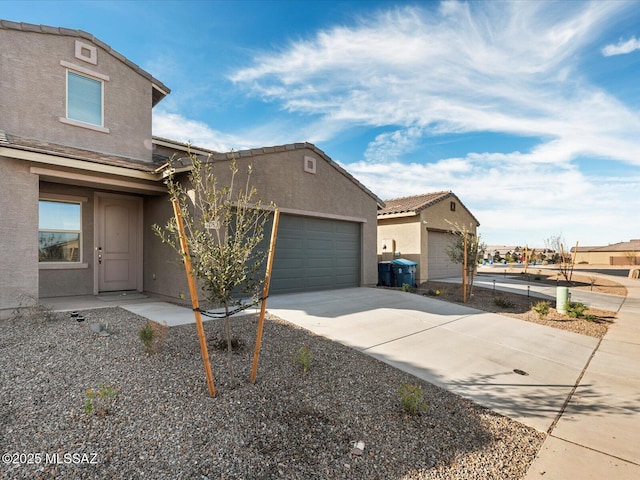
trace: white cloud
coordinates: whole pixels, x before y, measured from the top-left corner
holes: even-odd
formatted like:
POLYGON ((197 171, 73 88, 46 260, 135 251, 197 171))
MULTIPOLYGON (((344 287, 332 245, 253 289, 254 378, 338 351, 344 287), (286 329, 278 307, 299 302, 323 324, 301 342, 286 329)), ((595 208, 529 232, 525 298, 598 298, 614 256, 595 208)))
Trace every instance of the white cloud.
POLYGON ((636 39, 634 35, 629 40, 625 41, 620 40, 617 44, 610 44, 604 47, 601 52, 605 56, 612 56, 619 55, 628 54, 640 49, 640 39, 636 39))
MULTIPOLYGON (((385 127, 385 131, 372 138, 361 160, 343 166, 382 199, 441 190, 453 190, 481 221, 485 234, 498 236, 491 242, 535 243, 561 231, 571 231, 570 242, 589 237, 592 243, 609 243, 637 237, 637 227, 620 219, 637 217, 638 172, 621 179, 580 171, 577 161, 585 158, 627 164, 633 173, 640 164, 640 113, 602 89, 588 83, 580 70, 584 52, 588 52, 595 37, 626 4, 622 2, 443 2, 437 10, 409 7, 380 11, 354 25, 326 29, 305 40, 293 42, 278 52, 264 52, 253 64, 228 77, 238 86, 294 115, 296 119, 312 117, 314 121, 285 125, 271 125, 245 133, 241 137, 287 143, 304 140, 315 142, 331 139, 352 126, 385 127), (422 144, 439 136, 487 131, 537 139, 538 144, 524 152, 477 151, 472 147, 457 158, 447 158, 429 163, 419 157, 422 144)), ((625 53, 638 48, 636 38, 605 47, 603 54, 625 53)), ((235 138, 226 138, 218 132, 204 129, 202 135, 222 144, 238 146, 235 138)), ((197 128, 186 127, 184 132, 193 135, 197 128)))
MULTIPOLYGON (((487 243, 502 244, 543 245, 544 238, 566 231, 568 243, 608 244, 637 237, 638 227, 628 220, 638 217, 637 191, 640 187, 640 173, 626 177, 588 177, 570 163, 530 163, 527 155, 515 152, 510 154, 471 154, 464 158, 452 158, 429 164, 395 162, 383 164, 363 161, 342 165, 375 193, 383 199, 451 189, 481 222, 480 232, 487 243), (611 223, 616 218, 624 220, 611 223)), ((558 148, 556 159, 566 155, 558 148)))
POLYGON ((279 103, 290 112, 321 115, 327 131, 338 131, 346 125, 394 126, 396 131, 376 136, 367 149, 364 158, 374 161, 392 161, 413 150, 425 136, 449 133, 496 132, 558 140, 575 154, 592 154, 638 165, 640 116, 603 91, 582 82, 581 77, 573 73, 578 52, 592 41, 592 33, 621 7, 619 2, 572 3, 525 2, 476 4, 444 2, 437 12, 410 7, 381 12, 351 28, 338 27, 319 32, 314 38, 291 44, 280 52, 263 54, 251 67, 236 72, 230 79, 268 100, 279 103))
POLYGON ((203 122, 188 119, 179 114, 171 113, 161 110, 154 110, 153 121, 153 135, 179 141, 185 143, 189 143, 194 146, 205 148, 220 152, 226 152, 232 149, 239 150, 250 147, 245 141, 233 135, 225 134, 219 131, 213 129, 203 122))

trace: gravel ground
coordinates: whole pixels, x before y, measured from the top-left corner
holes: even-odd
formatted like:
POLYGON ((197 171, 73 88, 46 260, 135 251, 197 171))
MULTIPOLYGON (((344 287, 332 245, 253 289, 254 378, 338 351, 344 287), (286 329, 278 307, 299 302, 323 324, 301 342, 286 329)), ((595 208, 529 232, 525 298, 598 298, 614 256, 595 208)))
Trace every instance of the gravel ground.
MULTIPOLYGON (((208 396, 195 325, 168 328, 164 343, 151 355, 145 354, 138 333, 147 320, 121 309, 111 308, 83 312, 88 319, 80 324, 59 313, 46 320, 41 316, 0 321, 0 444, 4 453, 0 478, 156 479, 522 479, 543 441, 545 435, 396 369, 375 359, 271 317, 267 319, 257 383, 248 382, 257 320, 254 315, 234 318, 234 333, 247 345, 233 356, 237 380, 230 379, 224 353, 209 349, 218 392, 216 399, 208 396), (397 392, 403 381, 422 386, 428 411, 420 416, 407 415, 401 408, 397 392), (103 403, 96 399, 94 412, 85 413, 86 390, 99 388, 101 384, 118 391, 117 396, 103 403), (305 344, 315 355, 307 374, 293 361, 294 353, 305 344), (108 324, 109 336, 101 336, 91 331, 93 321, 108 324), (355 442, 365 442, 362 451, 353 451, 355 442)), ((211 346, 222 333, 218 320, 204 324, 211 346)))
MULTIPOLYGON (((590 320, 583 318, 571 318, 567 315, 558 313, 556 308, 551 307, 548 314, 542 318, 531 308, 543 299, 514 293, 473 286, 473 295, 467 299, 466 306, 515 318, 551 327, 597 338, 603 338, 607 331, 609 325, 615 321, 616 312, 593 308, 589 308, 585 313, 595 316, 590 320), (496 299, 503 300, 496 303, 496 299)), ((434 292, 439 292, 436 298, 445 301, 456 303, 463 303, 462 285, 444 282, 429 281, 420 285, 415 293, 434 297, 434 292)), ((619 288, 612 286, 608 288, 617 292, 622 292, 619 288)), ((570 287, 577 289, 586 287, 578 285, 570 287)))

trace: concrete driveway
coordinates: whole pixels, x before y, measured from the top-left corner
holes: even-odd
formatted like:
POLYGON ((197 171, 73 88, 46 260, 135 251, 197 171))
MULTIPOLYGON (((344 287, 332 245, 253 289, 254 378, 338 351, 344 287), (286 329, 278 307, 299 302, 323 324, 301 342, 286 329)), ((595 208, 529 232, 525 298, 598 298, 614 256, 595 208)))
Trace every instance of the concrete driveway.
POLYGON ((370 288, 354 288, 341 290, 273 296, 269 298, 267 308, 270 313, 313 332, 357 349, 402 370, 468 398, 497 412, 544 432, 548 431, 560 415, 566 400, 574 389, 598 344, 597 339, 417 295, 393 290, 370 288), (518 374, 515 370, 524 371, 526 375, 518 374))

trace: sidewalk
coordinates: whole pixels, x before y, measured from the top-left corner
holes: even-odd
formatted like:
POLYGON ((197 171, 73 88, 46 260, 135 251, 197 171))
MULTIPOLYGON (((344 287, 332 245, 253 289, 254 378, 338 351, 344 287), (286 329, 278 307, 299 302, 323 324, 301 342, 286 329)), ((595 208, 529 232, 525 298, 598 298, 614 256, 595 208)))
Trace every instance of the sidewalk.
POLYGON ((619 311, 616 323, 612 325, 588 364, 578 386, 557 423, 550 428, 549 435, 524 480, 542 479, 546 480, 595 479, 637 480, 640 476, 640 281, 626 278, 611 278, 625 285, 629 292, 619 311))

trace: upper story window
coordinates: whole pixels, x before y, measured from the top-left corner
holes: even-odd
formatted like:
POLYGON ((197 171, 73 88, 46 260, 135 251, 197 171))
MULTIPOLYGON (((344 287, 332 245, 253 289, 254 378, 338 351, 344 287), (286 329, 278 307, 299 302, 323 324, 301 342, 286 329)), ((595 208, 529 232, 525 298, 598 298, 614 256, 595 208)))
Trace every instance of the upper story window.
POLYGON ((39 262, 62 262, 77 263, 81 262, 82 233, 81 228, 81 202, 74 202, 47 200, 39 200, 39 223, 38 240, 39 262))
POLYGON ((104 100, 105 82, 111 81, 109 76, 85 67, 61 60, 60 65, 66 68, 66 115, 59 118, 61 122, 102 132, 109 133, 109 129, 104 127, 104 100))
POLYGON ((78 121, 98 126, 103 126, 103 82, 71 71, 67 71, 67 118, 78 121))

